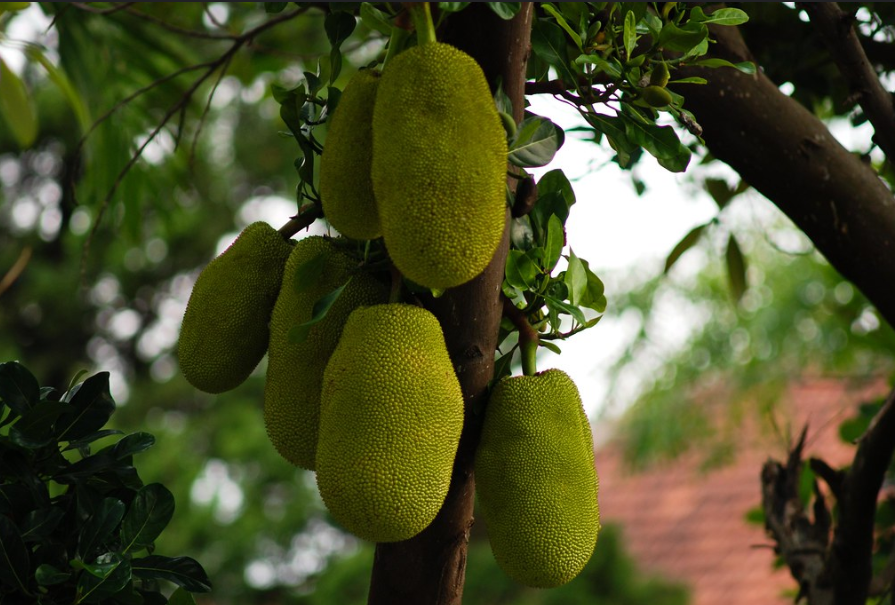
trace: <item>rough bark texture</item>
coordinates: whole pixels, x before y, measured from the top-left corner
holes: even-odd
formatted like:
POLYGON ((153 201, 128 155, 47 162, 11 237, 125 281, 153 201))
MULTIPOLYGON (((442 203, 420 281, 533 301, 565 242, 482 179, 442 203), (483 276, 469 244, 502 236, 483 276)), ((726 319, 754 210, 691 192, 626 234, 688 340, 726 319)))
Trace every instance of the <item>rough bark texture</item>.
MULTIPOLYGON (((493 362, 502 310, 500 290, 509 243, 508 229, 496 255, 483 274, 468 283, 447 292, 440 298, 426 301, 426 305, 438 318, 444 330, 448 348, 464 394, 466 409, 466 419, 454 467, 451 486, 442 509, 430 526, 419 535, 406 542, 377 544, 368 602, 372 605, 460 605, 464 583, 468 538, 473 522, 474 487, 473 464, 475 449, 479 440, 482 417, 474 412, 481 409, 486 387, 493 374, 493 362)), ((528 52, 531 21, 531 3, 523 3, 523 8, 513 21, 502 21, 484 5, 474 5, 446 20, 449 29, 439 33, 439 39, 454 45, 474 57, 480 64, 493 88, 499 76, 505 91, 512 100, 517 121, 522 118, 525 68, 528 52)))
MULTIPOLYGON (((684 95, 686 107, 693 112, 704 129, 703 138, 714 155, 731 166, 749 183, 773 202, 810 237, 818 249, 843 276, 851 281, 869 298, 889 324, 895 326, 895 225, 895 198, 874 171, 836 141, 822 122, 802 106, 779 91, 776 85, 761 73, 751 76, 730 68, 711 69, 687 68, 680 71, 679 76, 702 76, 709 80, 709 85, 680 87, 677 91, 684 95)), ((712 28, 712 35, 718 42, 712 46, 712 55, 736 62, 752 59, 736 27, 712 28)))

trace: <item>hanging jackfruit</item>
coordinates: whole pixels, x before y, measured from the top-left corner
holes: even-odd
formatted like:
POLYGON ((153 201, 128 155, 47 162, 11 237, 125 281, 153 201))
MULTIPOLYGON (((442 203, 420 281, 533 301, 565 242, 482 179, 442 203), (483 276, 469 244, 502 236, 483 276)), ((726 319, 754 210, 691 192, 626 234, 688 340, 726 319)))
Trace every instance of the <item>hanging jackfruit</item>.
POLYGON ((347 237, 355 239, 374 239, 381 236, 381 228, 370 175, 372 156, 372 118, 379 80, 379 73, 372 70, 363 70, 356 73, 347 84, 328 128, 326 143, 320 162, 320 195, 324 214, 334 228, 347 237))
POLYGON ((286 264, 282 286, 271 316, 269 353, 264 398, 264 418, 269 438, 279 453, 296 466, 311 470, 315 468, 321 387, 324 368, 337 344, 347 317, 358 306, 387 301, 387 288, 368 274, 348 275, 358 262, 336 246, 330 239, 312 235, 298 241, 286 264), (347 282, 346 286, 322 320, 311 328, 303 342, 291 342, 289 336, 290 329, 311 320, 316 301, 347 282), (299 285, 295 283, 297 269, 316 266, 316 270, 304 271, 302 277, 314 282, 299 285))
POLYGON ((256 222, 246 227, 232 245, 208 264, 198 277, 191 293, 183 319, 178 346, 178 356, 181 369, 188 382, 198 389, 210 393, 220 393, 235 388, 249 376, 266 352, 269 337, 268 323, 281 282, 285 263, 292 249, 292 244, 266 223, 256 222))
POLYGON ((426 309, 404 304, 388 304, 356 309, 350 316, 324 373, 317 459, 317 480, 321 497, 334 518, 357 537, 376 542, 407 540, 427 527, 440 510, 450 483, 452 468, 463 423, 463 399, 438 320, 426 309))
POLYGON ((507 152, 506 135, 482 70, 472 57, 449 45, 435 42, 414 47, 391 59, 383 73, 373 114, 373 147, 372 178, 385 244, 395 265, 408 278, 428 288, 444 289, 462 284, 482 272, 491 259, 501 239, 505 223, 506 200, 505 189, 507 152))
POLYGON ((480 443, 476 453, 475 472, 479 502, 495 558, 502 569, 513 579, 528 586, 545 588, 559 586, 573 579, 587 563, 595 546, 599 529, 598 481, 595 469, 592 436, 577 388, 566 373, 553 369, 535 375, 505 378, 496 385, 487 405, 480 443))

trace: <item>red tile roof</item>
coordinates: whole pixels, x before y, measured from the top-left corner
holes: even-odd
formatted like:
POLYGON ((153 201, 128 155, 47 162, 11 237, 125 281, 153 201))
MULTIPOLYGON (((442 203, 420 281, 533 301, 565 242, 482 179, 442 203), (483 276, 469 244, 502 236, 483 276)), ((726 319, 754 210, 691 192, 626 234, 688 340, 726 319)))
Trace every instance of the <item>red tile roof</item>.
MULTIPOLYGON (((744 420, 736 431, 736 447, 734 461, 704 472, 704 453, 695 451, 640 472, 632 472, 624 462, 618 443, 611 441, 597 449, 596 461, 600 482, 600 506, 602 522, 622 525, 626 546, 643 569, 688 584, 693 592, 693 605, 716 605, 791 604, 797 587, 787 569, 773 570, 772 541, 765 536, 763 527, 745 522, 746 512, 760 505, 760 467, 770 457, 785 461, 788 443, 767 425, 763 425, 757 418, 744 420)), ((837 429, 842 420, 854 414, 856 405, 888 392, 883 380, 856 387, 840 380, 814 380, 791 385, 774 412, 779 427, 788 427, 794 438, 807 420, 809 424, 806 455, 820 457, 835 467, 847 463, 853 455, 853 446, 840 442, 837 429)))

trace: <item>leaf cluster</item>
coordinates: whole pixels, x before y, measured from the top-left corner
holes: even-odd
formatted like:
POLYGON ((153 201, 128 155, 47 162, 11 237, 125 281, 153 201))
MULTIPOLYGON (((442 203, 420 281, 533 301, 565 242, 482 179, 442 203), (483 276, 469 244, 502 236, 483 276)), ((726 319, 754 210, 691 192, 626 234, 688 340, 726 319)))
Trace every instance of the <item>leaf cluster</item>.
POLYGON ((19 362, 0 363, 0 553, 0 602, 50 605, 93 603, 124 605, 185 604, 194 602, 189 592, 208 592, 212 585, 200 564, 189 557, 170 557, 154 554, 154 543, 174 514, 174 498, 162 484, 144 484, 133 465, 133 456, 150 448, 156 440, 149 433, 135 432, 97 449, 97 445, 123 433, 104 427, 115 410, 107 372, 96 373, 60 395, 53 388, 40 386, 36 378, 19 362), (169 599, 162 594, 159 580, 166 580, 180 587, 169 599))

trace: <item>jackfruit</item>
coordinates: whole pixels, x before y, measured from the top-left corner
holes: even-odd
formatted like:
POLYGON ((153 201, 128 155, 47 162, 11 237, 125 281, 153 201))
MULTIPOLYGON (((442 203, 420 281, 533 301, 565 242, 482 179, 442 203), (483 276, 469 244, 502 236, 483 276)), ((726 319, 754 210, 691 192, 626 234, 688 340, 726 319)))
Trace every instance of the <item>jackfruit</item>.
POLYGON ((357 262, 328 239, 316 235, 298 241, 286 264, 282 286, 271 316, 269 353, 264 398, 264 419, 269 438, 279 453, 286 459, 297 466, 311 470, 315 468, 321 387, 325 365, 337 344, 347 317, 358 306, 386 302, 388 294, 385 286, 368 274, 359 273, 353 276, 322 320, 311 328, 304 342, 290 342, 289 333, 292 328, 312 319, 315 302, 345 283, 357 262), (295 282, 297 268, 319 262, 316 282, 297 289, 295 282))
POLYGON ((673 100, 670 93, 664 88, 655 85, 651 85, 642 89, 641 92, 642 97, 645 102, 652 107, 659 108, 664 107, 672 103, 673 100))
POLYGON ((573 579, 588 562, 596 543, 599 529, 598 482, 594 462, 592 435, 577 388, 567 374, 554 368, 536 375, 504 378, 495 386, 486 408, 480 443, 476 452, 475 473, 479 502, 494 556, 501 568, 513 579, 528 586, 544 588, 559 586, 573 579))
POLYGON ((178 346, 178 356, 181 369, 188 382, 198 389, 210 393, 219 393, 233 389, 248 377, 263 357, 268 345, 268 322, 282 281, 283 269, 293 246, 280 233, 264 222, 255 222, 245 228, 231 246, 207 265, 196 280, 183 317, 178 346))
POLYGON ((483 72, 473 58, 450 45, 435 42, 408 49, 391 60, 382 75, 373 116, 373 147, 372 178, 385 244, 396 267, 408 278, 424 287, 444 289, 460 285, 481 273, 494 255, 505 228, 507 152, 506 135, 483 72))
POLYGON ((357 537, 376 542, 389 542, 409 539, 428 526, 439 511, 447 493, 463 423, 463 399, 438 320, 428 310, 405 304, 389 304, 356 309, 349 317, 336 350, 331 357, 324 374, 317 459, 317 480, 321 497, 334 518, 357 537))
POLYGON ((334 228, 347 237, 355 239, 375 239, 381 236, 381 228, 370 175, 372 156, 372 116, 379 80, 379 73, 372 70, 362 70, 352 76, 345 88, 328 129, 326 143, 320 162, 320 195, 324 214, 334 228))

